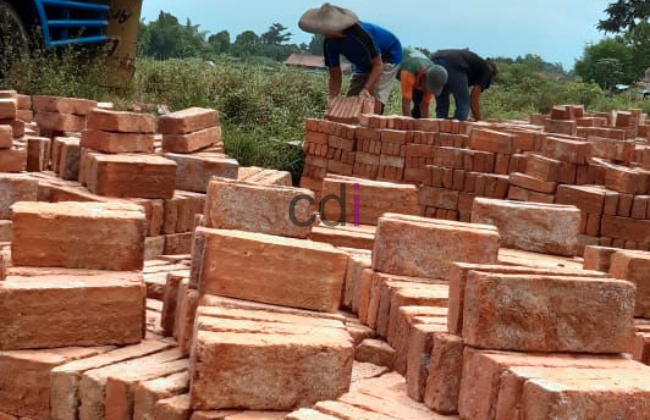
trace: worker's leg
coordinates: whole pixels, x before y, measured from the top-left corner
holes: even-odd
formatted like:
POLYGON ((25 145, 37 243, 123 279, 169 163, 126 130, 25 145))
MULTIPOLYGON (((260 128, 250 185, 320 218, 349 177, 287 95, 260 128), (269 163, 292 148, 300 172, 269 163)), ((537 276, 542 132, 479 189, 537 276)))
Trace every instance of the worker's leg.
POLYGON ((383 66, 383 70, 371 94, 375 97, 376 101, 375 112, 380 115, 384 113, 385 107, 389 100, 394 84, 394 80, 400 69, 400 65, 396 65, 391 63, 385 63, 383 66))
POLYGON ((468 118, 470 107, 470 97, 467 74, 458 72, 459 74, 455 75, 451 80, 451 84, 448 82, 450 90, 454 97, 456 108, 454 116, 454 119, 462 121, 466 121, 468 118))
POLYGON ((436 96, 436 117, 440 119, 444 119, 448 118, 449 114, 449 103, 450 105, 449 99, 450 93, 448 87, 445 87, 440 95, 436 96))
POLYGON ((421 114, 420 109, 423 97, 423 91, 417 89, 413 89, 412 97, 413 107, 411 114, 413 118, 421 118, 421 114))
POLYGON ((354 73, 351 78, 346 97, 358 96, 363 89, 370 74, 360 73, 354 73))

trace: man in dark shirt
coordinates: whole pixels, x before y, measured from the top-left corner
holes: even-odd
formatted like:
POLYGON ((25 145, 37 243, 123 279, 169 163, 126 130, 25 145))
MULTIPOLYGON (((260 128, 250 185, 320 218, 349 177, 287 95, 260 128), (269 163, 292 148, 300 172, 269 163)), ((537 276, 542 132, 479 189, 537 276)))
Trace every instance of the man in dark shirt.
POLYGON ((343 56, 354 65, 353 75, 346 96, 373 96, 376 100, 375 113, 382 114, 388 101, 402 61, 402 46, 397 37, 389 31, 377 25, 359 21, 358 17, 351 11, 325 3, 321 8, 308 10, 301 18, 298 24, 301 29, 307 32, 324 35, 324 54, 325 64, 329 69, 329 105, 340 93, 342 82, 342 75, 339 56, 343 56))
POLYGON ((449 118, 449 96, 453 94, 456 106, 454 119, 464 121, 468 119, 470 107, 474 118, 477 122, 482 119, 480 108, 480 94, 490 87, 492 81, 497 73, 497 68, 493 61, 484 59, 468 49, 450 49, 436 51, 431 57, 432 61, 446 68, 448 72, 448 81, 441 94, 436 96, 436 113, 438 118, 449 118), (471 86, 471 95, 468 91, 471 86))

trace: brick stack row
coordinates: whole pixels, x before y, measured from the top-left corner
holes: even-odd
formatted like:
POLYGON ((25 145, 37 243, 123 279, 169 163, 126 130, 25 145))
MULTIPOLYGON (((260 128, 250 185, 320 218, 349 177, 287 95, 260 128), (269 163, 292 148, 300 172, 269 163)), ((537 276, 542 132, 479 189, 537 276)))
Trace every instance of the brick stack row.
POLYGON ((19 95, 14 91, 0 91, 0 172, 20 172, 26 170, 27 158, 25 149, 15 141, 24 136, 25 126, 24 121, 18 119, 19 109, 20 106, 25 106, 25 96, 19 95))

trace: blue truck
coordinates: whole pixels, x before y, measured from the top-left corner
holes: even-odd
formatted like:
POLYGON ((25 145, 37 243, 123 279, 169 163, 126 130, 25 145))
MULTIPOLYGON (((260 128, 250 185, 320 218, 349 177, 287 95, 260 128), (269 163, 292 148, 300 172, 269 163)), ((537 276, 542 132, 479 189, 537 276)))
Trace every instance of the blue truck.
POLYGON ((71 45, 96 46, 102 46, 108 53, 109 61, 121 77, 128 77, 132 75, 137 47, 137 34, 143 0, 0 0, 0 59, 10 60, 11 53, 29 53, 33 47, 41 47, 47 49, 55 49, 71 45))

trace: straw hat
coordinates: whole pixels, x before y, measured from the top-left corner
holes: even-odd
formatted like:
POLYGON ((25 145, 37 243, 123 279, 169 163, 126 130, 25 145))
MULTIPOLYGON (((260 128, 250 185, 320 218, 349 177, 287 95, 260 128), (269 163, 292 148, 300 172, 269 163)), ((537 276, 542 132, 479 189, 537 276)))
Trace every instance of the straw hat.
POLYGON ((442 66, 438 65, 432 65, 427 71, 425 75, 425 86, 426 90, 432 93, 437 96, 441 93, 448 80, 448 73, 446 69, 442 66))
POLYGON ((324 3, 321 7, 307 10, 300 19, 298 25, 305 32, 317 34, 324 34, 337 33, 342 31, 359 22, 359 20, 356 14, 349 10, 326 3, 324 3))

